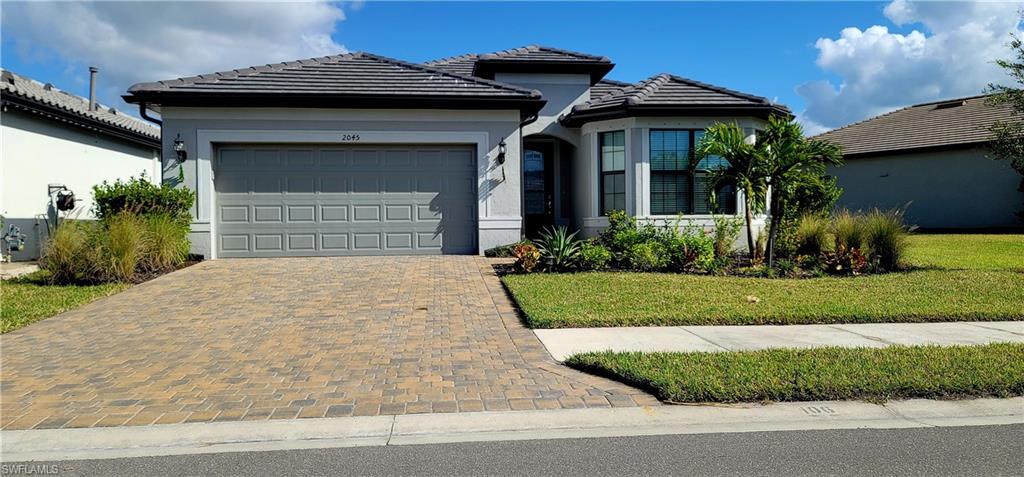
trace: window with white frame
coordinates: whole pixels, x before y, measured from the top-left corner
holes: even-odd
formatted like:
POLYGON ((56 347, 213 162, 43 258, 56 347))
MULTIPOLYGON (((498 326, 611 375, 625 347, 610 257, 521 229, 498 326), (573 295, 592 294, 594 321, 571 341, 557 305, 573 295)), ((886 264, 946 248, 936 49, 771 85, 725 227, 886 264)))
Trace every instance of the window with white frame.
POLYGON ((600 207, 601 215, 605 216, 614 210, 625 210, 626 187, 625 172, 625 131, 613 131, 599 133, 599 156, 600 170, 599 187, 600 207))

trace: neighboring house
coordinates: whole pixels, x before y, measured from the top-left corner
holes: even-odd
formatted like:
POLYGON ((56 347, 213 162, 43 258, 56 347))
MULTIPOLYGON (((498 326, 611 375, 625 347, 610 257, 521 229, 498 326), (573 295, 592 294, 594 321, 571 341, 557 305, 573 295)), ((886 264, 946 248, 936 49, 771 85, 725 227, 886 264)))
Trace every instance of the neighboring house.
POLYGON ((73 192, 77 200, 76 209, 69 215, 82 219, 92 218, 92 186, 99 183, 144 174, 152 179, 160 176, 160 131, 148 123, 98 104, 92 99, 77 96, 3 69, 0 75, 0 183, 0 214, 4 215, 5 228, 16 225, 26 237, 25 249, 12 255, 13 260, 31 260, 37 258, 55 214, 48 191, 49 184, 61 184, 73 192))
POLYGON ((1017 187, 1021 179, 1008 162, 988 159, 989 128, 994 122, 1014 119, 1010 107, 993 107, 985 104, 985 95, 915 105, 818 135, 816 138, 830 141, 843 147, 845 165, 831 169, 830 174, 836 176, 843 193, 837 205, 853 210, 886 209, 906 206, 907 223, 930 229, 971 228, 1000 228, 1019 227, 1020 223, 1015 215, 1024 199, 1017 187))
MULTIPOLYGON (((689 166, 694 144, 707 126, 720 121, 737 122, 752 136, 771 114, 789 114, 787 109, 761 98, 663 73, 634 84, 603 79, 615 65, 607 58, 546 47, 530 46, 488 54, 462 56, 415 64, 366 53, 354 53, 275 64, 132 86, 124 100, 162 114, 166 180, 176 180, 178 165, 172 146, 179 139, 188 155, 183 165, 185 185, 199 193, 192 238, 194 251, 209 258, 332 255, 481 253, 488 248, 514 242, 557 223, 582 230, 592 236, 607 224, 607 211, 623 208, 643 221, 673 219, 679 214, 702 225, 711 225, 705 170, 718 166, 720 161, 707 160, 692 172, 689 166)), ((735 213, 738 197, 729 188, 718 192, 726 213, 735 213)))

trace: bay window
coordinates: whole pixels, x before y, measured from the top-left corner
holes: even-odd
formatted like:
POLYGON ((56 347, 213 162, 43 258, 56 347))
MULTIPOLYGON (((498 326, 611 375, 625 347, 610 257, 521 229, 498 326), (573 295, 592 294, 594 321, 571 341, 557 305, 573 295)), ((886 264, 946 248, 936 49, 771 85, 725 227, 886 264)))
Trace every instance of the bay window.
POLYGON ((703 130, 650 130, 650 211, 652 215, 702 215, 715 213, 726 214, 735 214, 735 187, 726 185, 715 191, 710 190, 710 174, 713 170, 728 167, 727 161, 717 156, 708 156, 696 162, 695 147, 704 135, 703 130), (708 196, 712 193, 716 194, 717 208, 713 209, 708 196))

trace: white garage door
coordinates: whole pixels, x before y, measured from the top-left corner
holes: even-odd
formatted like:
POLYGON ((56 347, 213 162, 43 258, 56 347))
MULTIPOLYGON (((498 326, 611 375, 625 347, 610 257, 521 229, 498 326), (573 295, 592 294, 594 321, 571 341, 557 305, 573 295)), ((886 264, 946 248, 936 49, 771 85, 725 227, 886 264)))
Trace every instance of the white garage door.
POLYGON ((216 243, 219 257, 255 257, 345 255, 471 254, 476 252, 476 180, 474 148, 466 146, 281 146, 231 145, 218 148, 215 167, 216 209, 216 243))

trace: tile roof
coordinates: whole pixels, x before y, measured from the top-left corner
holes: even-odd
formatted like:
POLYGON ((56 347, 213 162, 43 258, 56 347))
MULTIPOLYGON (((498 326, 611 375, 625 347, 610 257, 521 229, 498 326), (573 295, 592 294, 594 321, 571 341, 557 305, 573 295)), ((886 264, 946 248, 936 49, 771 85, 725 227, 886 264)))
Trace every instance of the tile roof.
POLYGON ((594 55, 538 45, 529 45, 526 46, 479 55, 478 59, 483 61, 492 60, 505 60, 551 62, 580 62, 589 63, 593 62, 604 63, 612 63, 607 57, 594 55))
POLYGON ((161 132, 159 128, 147 122, 114 109, 98 104, 96 110, 89 110, 89 99, 58 89, 49 84, 45 84, 7 70, 0 70, 2 78, 0 82, 0 95, 6 100, 19 98, 32 104, 54 109, 64 114, 101 124, 111 129, 159 141, 161 132))
POLYGON ((324 96, 336 95, 350 97, 462 97, 539 99, 539 92, 497 82, 362 52, 350 53, 239 69, 151 83, 142 83, 132 86, 126 99, 152 94, 248 94, 324 96))
POLYGON ((560 72, 568 71, 589 74, 594 84, 615 66, 607 57, 536 45, 520 47, 489 53, 463 55, 435 60, 423 64, 461 74, 485 78, 494 78, 495 71, 544 72, 555 68, 560 72))
POLYGON ((607 79, 603 79, 590 88, 590 93, 591 101, 600 98, 609 93, 615 92, 619 92, 627 87, 632 86, 632 84, 630 83, 607 79))
POLYGON ((462 75, 472 75, 477 60, 479 56, 478 54, 466 54, 463 55, 439 59, 423 63, 424 65, 462 75))
POLYGON ((718 110, 753 111, 768 114, 790 114, 785 106, 775 104, 765 98, 747 94, 669 74, 662 73, 634 84, 620 87, 604 87, 605 94, 599 96, 592 93, 590 101, 575 106, 572 111, 563 121, 571 124, 586 116, 595 117, 602 115, 624 115, 626 111, 657 110, 667 113, 675 111, 679 114, 698 111, 711 112, 718 110))
POLYGON ((984 143, 990 140, 989 126, 998 121, 1007 121, 1015 118, 1010 106, 990 106, 986 104, 986 96, 974 96, 927 103, 910 106, 821 134, 814 137, 841 145, 845 156, 871 155, 925 148, 963 146, 984 143))

